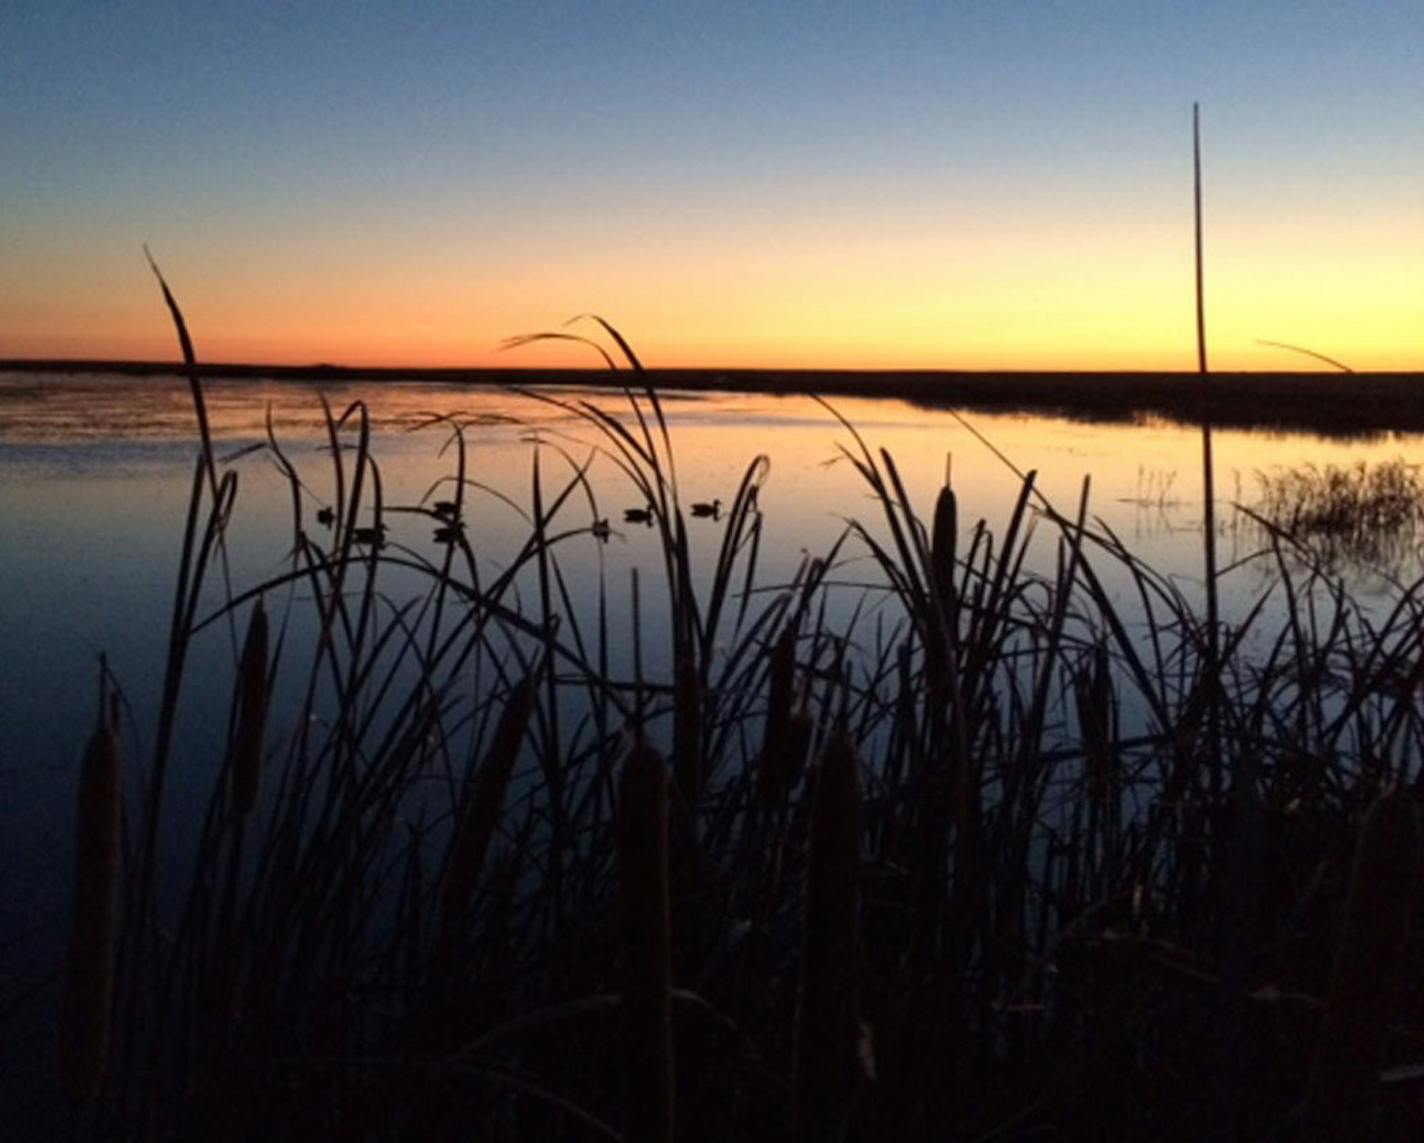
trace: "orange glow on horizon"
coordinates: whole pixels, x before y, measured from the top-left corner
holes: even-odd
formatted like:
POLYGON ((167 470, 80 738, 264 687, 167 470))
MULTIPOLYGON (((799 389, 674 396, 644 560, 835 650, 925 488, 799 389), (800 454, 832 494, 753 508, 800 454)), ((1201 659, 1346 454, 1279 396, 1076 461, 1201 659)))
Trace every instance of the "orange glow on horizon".
MULTIPOLYGON (((500 343, 508 336, 555 329, 570 315, 594 309, 616 324, 649 367, 908 370, 1192 370, 1195 360, 1189 253, 1180 229, 1121 217, 1086 223, 1040 217, 958 229, 912 219, 862 230, 807 224, 774 234, 744 219, 677 240, 659 232, 633 253, 596 237, 560 257, 552 247, 532 258, 504 250, 401 251, 370 267, 377 250, 311 250, 273 265, 257 254, 218 251, 219 274, 187 263, 163 266, 186 315, 200 359, 215 362, 500 368, 601 367, 601 358, 585 346, 547 341, 502 353, 500 343)), ((1424 368, 1424 295, 1409 245, 1419 225, 1404 228, 1402 243, 1386 231, 1308 244, 1298 230, 1251 220, 1208 234, 1208 336, 1212 368, 1224 371, 1328 369, 1325 363, 1258 343, 1269 340, 1304 346, 1366 372, 1424 368)), ((0 300, 0 357, 175 360, 178 347, 156 286, 131 253, 115 249, 96 273, 78 252, 25 282, 24 304, 0 300)), ((598 328, 586 322, 567 331, 596 337, 598 328)))

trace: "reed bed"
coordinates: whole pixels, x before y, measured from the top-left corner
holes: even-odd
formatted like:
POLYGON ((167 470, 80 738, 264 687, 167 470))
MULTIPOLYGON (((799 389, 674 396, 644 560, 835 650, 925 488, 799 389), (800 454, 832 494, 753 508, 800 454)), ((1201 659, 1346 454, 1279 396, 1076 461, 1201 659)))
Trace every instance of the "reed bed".
MULTIPOLYGON (((1030 472, 1006 521, 972 520, 973 489, 945 489, 933 505, 913 504, 893 460, 842 421, 842 453, 873 496, 874 510, 783 583, 761 576, 763 458, 751 458, 711 551, 694 545, 666 418, 630 347, 604 325, 595 332, 628 382, 621 415, 584 399, 530 393, 581 422, 584 447, 548 435, 534 442, 527 539, 514 553, 485 551, 463 426, 446 419, 452 472, 421 504, 388 506, 365 407, 326 411, 331 447, 323 474, 300 473, 274 437, 266 447, 292 488, 292 546, 287 568, 259 583, 235 587, 220 570, 237 479, 204 449, 195 469, 155 744, 127 809, 108 1051, 70 1070, 91 1097, 66 1125, 83 1138, 824 1140, 1196 1139, 1227 1049, 1244 1081, 1229 1094, 1236 1138, 1263 1139, 1300 1121, 1317 1053, 1348 996, 1331 951, 1371 897, 1359 871, 1379 860, 1380 809, 1354 858, 1365 810, 1382 795, 1395 817, 1411 815, 1423 778, 1424 584, 1403 585, 1386 611, 1358 606, 1326 572, 1291 561, 1279 534, 1263 544, 1277 574, 1241 620, 1212 632, 1182 592, 1091 521, 1089 491, 1066 513, 1040 497, 1030 472), (592 462, 613 465, 649 509, 669 622, 647 633, 635 601, 634 670, 621 671, 605 600, 627 585, 599 582, 594 614, 574 608, 565 555, 590 536, 592 462), (234 679, 226 752, 214 759, 185 755, 178 731, 186 667, 198 642, 229 648, 234 679), (167 766, 210 770, 212 795, 192 846, 165 848, 167 766), (383 525, 396 506, 427 520, 438 553, 399 544, 383 525), (666 641, 666 676, 644 674, 643 637, 666 641), (1109 566, 1130 584, 1131 615, 1101 576, 1109 566)), ((1400 985, 1386 1014, 1372 1017, 1379 1068, 1398 1070, 1424 1052, 1418 913, 1401 908, 1375 941, 1398 957, 1400 985)), ((1381 1138, 1419 1131, 1417 1104, 1404 1080, 1373 1092, 1381 1138)), ((1417 864, 1418 839, 1391 848, 1417 864)))
POLYGON ((1258 497, 1251 510, 1268 527, 1282 531, 1317 560, 1330 566, 1347 562, 1388 567, 1397 566, 1417 551, 1419 530, 1424 521, 1424 483, 1417 465, 1400 458, 1371 465, 1361 461, 1352 466, 1306 464, 1295 468, 1257 472, 1258 497))

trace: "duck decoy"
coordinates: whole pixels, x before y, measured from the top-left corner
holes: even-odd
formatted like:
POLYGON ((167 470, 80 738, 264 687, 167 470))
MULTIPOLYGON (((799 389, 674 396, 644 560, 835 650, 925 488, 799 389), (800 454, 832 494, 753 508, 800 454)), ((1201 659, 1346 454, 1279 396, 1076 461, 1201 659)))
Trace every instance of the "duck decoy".
POLYGON ((606 518, 595 519, 590 526, 590 532, 592 536, 601 542, 606 543, 611 535, 611 529, 606 518))
POLYGON ((333 507, 329 506, 323 506, 316 514, 316 519, 318 524, 328 529, 333 526, 335 516, 333 507))
POLYGON ((720 518, 721 505, 719 497, 711 502, 699 502, 691 504, 690 509, 691 515, 695 517, 716 519, 720 518))
POLYGON ((629 523, 651 525, 653 521, 653 511, 651 507, 624 509, 624 522, 629 523))
POLYGON ((454 501, 436 501, 431 506, 431 510, 436 517, 442 520, 453 521, 458 517, 458 506, 454 501))
POLYGON ((370 546, 378 549, 385 546, 386 527, 383 523, 375 526, 356 528, 352 533, 352 539, 356 544, 370 546))
POLYGON ((461 539, 463 528, 460 524, 456 523, 437 528, 434 533, 434 542, 446 545, 453 545, 461 539))

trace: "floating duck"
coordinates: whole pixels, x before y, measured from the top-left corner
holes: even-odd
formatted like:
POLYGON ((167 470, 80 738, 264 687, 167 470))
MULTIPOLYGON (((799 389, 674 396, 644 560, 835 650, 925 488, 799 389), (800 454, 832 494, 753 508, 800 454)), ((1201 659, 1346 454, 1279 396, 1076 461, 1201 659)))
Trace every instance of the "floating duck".
POLYGON ((623 514, 625 523, 652 525, 654 516, 652 508, 650 507, 626 509, 623 514))
POLYGON ((611 529, 606 518, 595 519, 590 526, 590 533, 601 542, 606 543, 611 535, 611 529))
POLYGON ((711 502, 699 502, 691 504, 690 509, 691 515, 695 517, 716 519, 720 518, 721 506, 719 497, 711 502))
POLYGON ((318 524, 328 529, 332 527, 334 522, 334 509, 330 506, 324 506, 317 511, 316 518, 318 524))
POLYGON ((458 505, 451 501, 437 501, 431 505, 431 510, 436 517, 442 520, 454 521, 458 515, 458 505))
POLYGON ((461 539, 463 531, 463 527, 457 523, 437 528, 434 533, 434 542, 446 545, 453 545, 461 539))
POLYGON ((384 546, 386 529, 384 523, 371 527, 356 528, 352 533, 352 539, 356 544, 370 546, 378 549, 384 546))

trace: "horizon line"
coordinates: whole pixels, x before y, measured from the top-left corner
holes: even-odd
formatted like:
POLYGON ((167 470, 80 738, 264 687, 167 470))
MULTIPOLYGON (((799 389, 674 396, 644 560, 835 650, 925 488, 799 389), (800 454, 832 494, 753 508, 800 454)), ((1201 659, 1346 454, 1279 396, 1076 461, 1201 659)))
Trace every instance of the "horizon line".
MULTIPOLYGON (((776 366, 714 365, 644 365, 641 373, 665 375, 761 375, 929 377, 942 376, 1141 376, 1168 377, 1199 374, 1197 369, 1107 368, 935 367, 776 366)), ((295 377, 348 376, 525 375, 532 374, 605 376, 638 373, 631 368, 610 369, 607 365, 429 365, 351 364, 328 362, 199 361, 196 367, 200 373, 231 373, 235 375, 282 374, 295 377)), ((88 357, 0 357, 0 372, 83 370, 140 373, 185 373, 188 367, 182 360, 88 357)), ((1262 376, 1405 377, 1424 376, 1423 366, 1418 368, 1369 370, 1311 369, 1230 369, 1209 371, 1208 376, 1262 376)))

